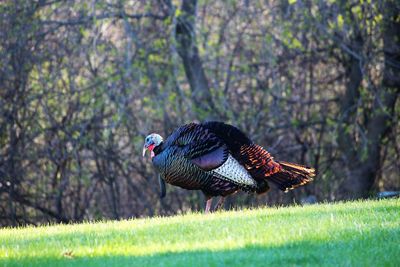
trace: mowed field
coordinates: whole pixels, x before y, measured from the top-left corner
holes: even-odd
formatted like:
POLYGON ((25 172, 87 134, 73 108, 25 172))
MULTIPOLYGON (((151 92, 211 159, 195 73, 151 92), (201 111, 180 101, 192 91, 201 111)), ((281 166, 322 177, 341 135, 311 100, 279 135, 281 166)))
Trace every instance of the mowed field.
POLYGON ((0 266, 400 266, 400 198, 376 201, 361 201, 340 203, 220 212, 208 215, 195 213, 170 217, 116 221, 20 228, 0 228, 0 266))

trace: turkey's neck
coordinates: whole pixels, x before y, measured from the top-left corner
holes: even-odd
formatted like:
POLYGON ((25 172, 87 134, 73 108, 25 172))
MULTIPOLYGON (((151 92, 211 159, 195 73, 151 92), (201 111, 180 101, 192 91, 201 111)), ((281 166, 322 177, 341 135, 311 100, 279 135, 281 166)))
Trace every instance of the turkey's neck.
POLYGON ((155 156, 160 153, 161 153, 163 149, 162 150, 163 142, 161 142, 158 146, 154 147, 153 151, 155 155, 155 156))

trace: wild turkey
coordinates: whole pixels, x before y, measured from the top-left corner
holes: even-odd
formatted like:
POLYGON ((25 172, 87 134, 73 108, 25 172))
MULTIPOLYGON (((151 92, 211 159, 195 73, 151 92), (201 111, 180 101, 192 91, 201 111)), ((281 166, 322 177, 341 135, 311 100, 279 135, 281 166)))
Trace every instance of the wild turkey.
POLYGON ((309 183, 315 175, 315 169, 293 163, 275 160, 265 149, 251 141, 245 134, 235 127, 221 122, 212 121, 199 124, 195 123, 189 123, 178 128, 164 141, 160 135, 154 133, 146 136, 143 151, 143 157, 148 149, 151 153, 152 162, 160 176, 160 183, 163 191, 162 198, 165 194, 165 186, 164 182, 190 190, 202 190, 206 197, 206 213, 210 211, 212 197, 221 196, 216 208, 221 208, 225 196, 232 194, 240 190, 260 194, 269 191, 268 182, 272 182, 281 190, 286 192, 302 185, 309 183))

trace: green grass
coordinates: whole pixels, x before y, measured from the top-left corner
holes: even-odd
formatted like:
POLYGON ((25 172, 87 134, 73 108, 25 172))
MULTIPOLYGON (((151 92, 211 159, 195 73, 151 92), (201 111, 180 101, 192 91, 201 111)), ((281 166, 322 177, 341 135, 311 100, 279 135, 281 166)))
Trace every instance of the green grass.
POLYGON ((224 212, 207 215, 201 214, 193 214, 164 218, 140 219, 66 225, 55 225, 39 227, 15 228, 0 229, 0 266, 272 266, 302 266, 306 265, 327 266, 400 266, 400 199, 377 201, 364 201, 285 208, 270 208, 224 212))

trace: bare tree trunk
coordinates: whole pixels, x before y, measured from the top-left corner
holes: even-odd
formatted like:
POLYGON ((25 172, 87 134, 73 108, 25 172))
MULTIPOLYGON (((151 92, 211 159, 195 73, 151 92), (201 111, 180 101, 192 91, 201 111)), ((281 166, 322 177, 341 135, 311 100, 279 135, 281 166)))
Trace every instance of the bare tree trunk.
POLYGON ((399 11, 400 13, 398 2, 396 8, 396 1, 387 1, 384 12, 381 14, 386 14, 386 19, 384 23, 385 30, 383 38, 384 42, 385 69, 383 80, 383 88, 392 88, 392 90, 387 90, 392 92, 396 98, 400 90, 400 28, 399 11))
POLYGON ((384 137, 393 129, 394 108, 400 89, 400 81, 399 74, 400 57, 398 41, 400 37, 400 24, 396 18, 396 9, 393 2, 388 2, 385 7, 385 11, 381 14, 386 14, 383 33, 385 57, 385 68, 381 87, 374 93, 374 97, 372 111, 364 108, 363 115, 367 118, 364 126, 366 143, 357 148, 356 143, 349 130, 344 127, 349 127, 351 120, 355 123, 353 118, 349 117, 354 115, 356 107, 356 101, 360 93, 359 90, 362 77, 358 60, 352 59, 351 69, 347 86, 346 94, 342 100, 341 112, 343 115, 344 120, 341 126, 338 139, 340 148, 345 156, 345 160, 350 168, 347 176, 342 185, 345 198, 355 198, 368 196, 374 184, 379 169, 381 165, 381 159, 380 155, 384 137))
POLYGON ((175 36, 177 43, 177 51, 183 62, 185 73, 191 88, 194 102, 196 106, 209 113, 213 110, 213 103, 208 81, 201 61, 196 43, 196 33, 195 26, 196 14, 197 0, 183 0, 181 7, 181 14, 177 19, 175 31, 175 36))

